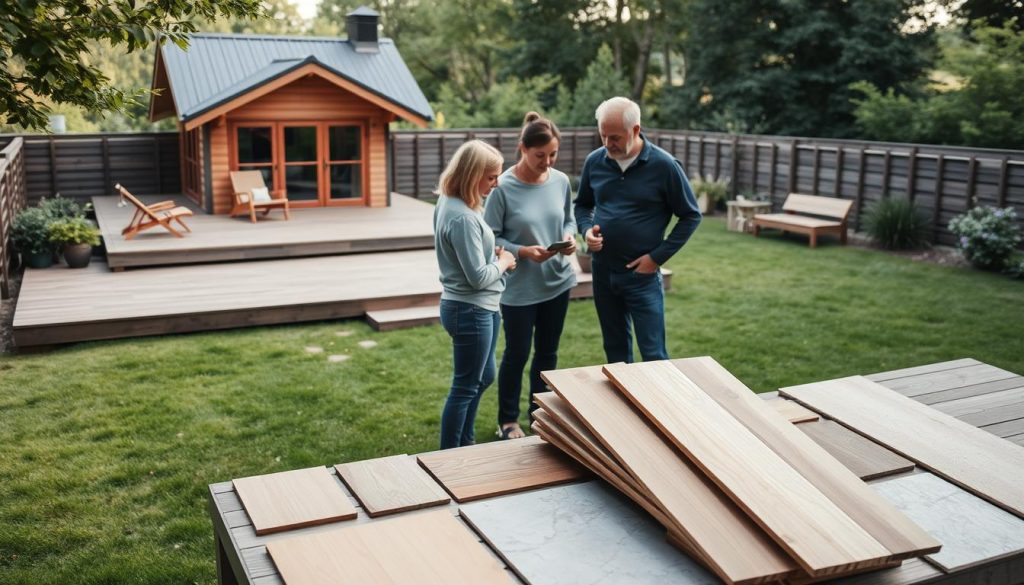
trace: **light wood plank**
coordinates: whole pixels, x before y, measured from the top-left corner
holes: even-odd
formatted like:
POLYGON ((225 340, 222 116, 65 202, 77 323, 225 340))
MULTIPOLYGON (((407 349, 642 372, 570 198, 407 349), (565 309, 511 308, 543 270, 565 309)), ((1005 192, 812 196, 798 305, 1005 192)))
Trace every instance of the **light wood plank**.
POLYGON ((835 380, 781 389, 782 394, 792 398, 867 436, 939 475, 1003 508, 1024 517, 1024 449, 895 392, 862 377, 850 377, 835 380))
POLYGON ((417 465, 415 459, 407 455, 398 455, 389 457, 335 465, 339 476, 371 517, 375 517, 448 503, 450 499, 441 487, 417 465))
POLYGON ((341 486, 324 466, 309 468, 232 480, 235 490, 251 519, 257 535, 261 535, 303 527, 356 518, 357 513, 341 486))
POLYGON ((605 374, 644 414, 667 437, 683 452, 812 576, 822 576, 865 566, 876 566, 888 559, 890 553, 841 509, 671 363, 666 361, 635 364, 610 364, 604 367, 605 374))
POLYGON ((880 382, 902 378, 911 377, 935 372, 952 370, 969 366, 979 365, 983 363, 971 358, 965 358, 949 361, 929 364, 913 367, 876 373, 864 376, 873 381, 880 382))
POLYGON ((497 561, 463 524, 446 510, 439 510, 412 514, 306 536, 299 536, 269 543, 267 548, 286 585, 333 585, 340 582, 417 585, 463 583, 513 583, 497 561))
POLYGON ((419 462, 445 489, 459 503, 561 483, 575 481, 586 477, 586 472, 573 461, 538 437, 528 437, 524 439, 500 441, 422 454, 416 456, 419 462))
POLYGON ((438 323, 440 322, 440 308, 437 304, 420 307, 415 307, 367 312, 366 319, 373 329, 377 331, 388 331, 438 323))
POLYGON ((748 429, 784 461, 809 482, 889 552, 890 560, 914 557, 939 548, 939 543, 871 490, 853 473, 812 440, 773 412, 739 380, 709 356, 671 361, 673 365, 748 429))
POLYGON ((765 400, 765 402, 791 423, 794 424, 816 421, 820 419, 819 415, 794 401, 778 398, 765 400))
POLYGON ((941 403, 932 406, 936 409, 975 426, 984 426, 1024 417, 1024 387, 1020 387, 941 403))
POLYGON ((913 470, 914 463, 871 441, 833 421, 819 421, 811 423, 799 425, 798 428, 864 481, 913 470))
POLYGON ((885 387, 889 388, 909 397, 915 397, 957 388, 1017 377, 1014 373, 986 364, 980 364, 960 368, 935 372, 894 380, 887 381, 885 387))
MULTIPOLYGON (((1024 377, 1014 376, 1016 377, 962 387, 917 396, 913 398, 924 404, 933 405, 945 402, 983 395, 1010 389, 1024 387, 1024 377)), ((880 382, 884 387, 889 382, 880 382)))
POLYGON ((942 550, 926 557, 946 572, 959 571, 1000 559, 1024 554, 1024 521, 929 473, 919 473, 874 484, 871 486, 943 543, 942 550))
POLYGON ((727 581, 738 583, 755 583, 778 579, 797 573, 797 565, 694 466, 651 427, 605 378, 600 367, 584 367, 545 372, 541 374, 585 426, 644 488, 646 493, 676 524, 708 561, 715 573, 727 581))

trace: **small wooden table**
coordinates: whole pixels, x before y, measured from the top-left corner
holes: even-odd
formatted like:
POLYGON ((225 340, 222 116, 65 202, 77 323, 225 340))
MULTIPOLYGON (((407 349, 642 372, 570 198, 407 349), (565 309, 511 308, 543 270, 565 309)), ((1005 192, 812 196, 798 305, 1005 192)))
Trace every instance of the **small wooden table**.
MULTIPOLYGON (((1024 445, 1024 418, 1016 417, 1014 409, 997 400, 1009 388, 1024 388, 1024 378, 972 359, 962 359, 866 376, 880 384, 911 393, 912 397, 939 410, 948 410, 947 406, 969 397, 974 408, 965 414, 955 411, 956 415, 996 435, 1024 445), (986 414, 983 421, 978 416, 978 410, 986 414)), ((285 585, 269 554, 265 545, 272 540, 336 528, 335 523, 261 536, 257 535, 232 483, 228 481, 209 485, 209 510, 214 530, 218 580, 219 584, 285 585)), ((866 573, 843 580, 843 585, 900 585, 942 583, 949 585, 1012 585, 1020 583, 1024 570, 1024 552, 1019 551, 947 574, 920 558, 909 559, 900 567, 866 573)), ((377 521, 361 512, 351 525, 377 521)), ((459 516, 459 504, 453 501, 446 506, 453 515, 459 516)), ((509 567, 505 572, 513 582, 522 582, 509 567)), ((892 475, 880 481, 915 474, 912 470, 901 475, 892 475)), ((765 399, 777 398, 777 392, 760 394, 765 399)), ((347 490, 332 470, 340 489, 347 490)), ((352 498, 352 504, 361 509, 359 502, 352 498)), ((570 582, 572 577, 566 576, 564 582, 570 582)))
POLYGON ((755 215, 759 213, 771 213, 771 201, 732 200, 726 202, 727 208, 727 230, 740 232, 749 231, 748 226, 755 215))

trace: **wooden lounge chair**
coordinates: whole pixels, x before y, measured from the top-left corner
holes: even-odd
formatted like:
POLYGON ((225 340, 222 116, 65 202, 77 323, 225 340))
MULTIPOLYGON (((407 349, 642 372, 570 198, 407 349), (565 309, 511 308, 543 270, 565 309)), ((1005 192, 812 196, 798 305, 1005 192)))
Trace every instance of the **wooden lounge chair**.
POLYGON ((762 228, 772 228, 809 235, 810 248, 816 247, 819 235, 827 234, 838 236, 841 244, 845 245, 847 240, 847 219, 854 201, 835 198, 790 193, 783 205, 783 214, 755 214, 753 222, 753 234, 758 237, 762 228))
POLYGON ((274 208, 283 208, 286 220, 290 219, 289 210, 289 203, 283 190, 271 192, 268 189, 268 198, 262 200, 253 196, 253 188, 267 190, 263 177, 259 171, 232 171, 230 175, 234 192, 234 205, 229 215, 233 216, 242 213, 248 213, 252 222, 256 223, 256 210, 261 208, 265 216, 274 208))
POLYGON ((183 222, 182 217, 194 215, 191 210, 183 206, 176 206, 175 201, 169 200, 149 205, 144 204, 119 183, 115 187, 123 199, 128 201, 136 208, 129 225, 122 230, 122 234, 127 241, 139 233, 156 226, 161 226, 180 239, 184 235, 172 226, 172 222, 177 222, 186 231, 191 232, 190 228, 183 222))

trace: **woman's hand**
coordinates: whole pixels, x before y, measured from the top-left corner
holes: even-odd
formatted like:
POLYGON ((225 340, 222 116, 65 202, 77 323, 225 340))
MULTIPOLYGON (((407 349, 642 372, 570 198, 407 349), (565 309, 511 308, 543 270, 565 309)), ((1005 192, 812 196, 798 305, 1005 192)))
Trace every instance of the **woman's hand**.
POLYGON ((566 256, 574 254, 576 252, 577 248, 575 236, 569 235, 564 238, 564 241, 568 241, 571 242, 571 246, 558 251, 563 255, 567 255, 566 256))
POLYGON ((511 271, 515 269, 517 265, 516 257, 510 252, 501 247, 496 247, 495 252, 498 258, 497 264, 502 272, 511 271))
POLYGON ((553 257, 556 253, 548 251, 542 246, 536 245, 534 246, 523 246, 518 249, 519 258, 531 260, 538 263, 543 262, 553 257))

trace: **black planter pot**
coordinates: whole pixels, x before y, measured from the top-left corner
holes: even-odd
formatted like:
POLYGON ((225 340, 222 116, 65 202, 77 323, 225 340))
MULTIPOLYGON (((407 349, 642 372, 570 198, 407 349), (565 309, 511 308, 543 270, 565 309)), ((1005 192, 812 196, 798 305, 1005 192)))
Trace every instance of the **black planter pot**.
POLYGON ((22 257, 25 265, 30 268, 47 268, 53 265, 53 253, 49 250, 42 252, 34 253, 22 252, 22 257))
POLYGON ((63 251, 63 255, 66 262, 70 268, 84 268, 88 266, 90 262, 92 254, 92 246, 88 244, 69 244, 64 246, 63 251))

